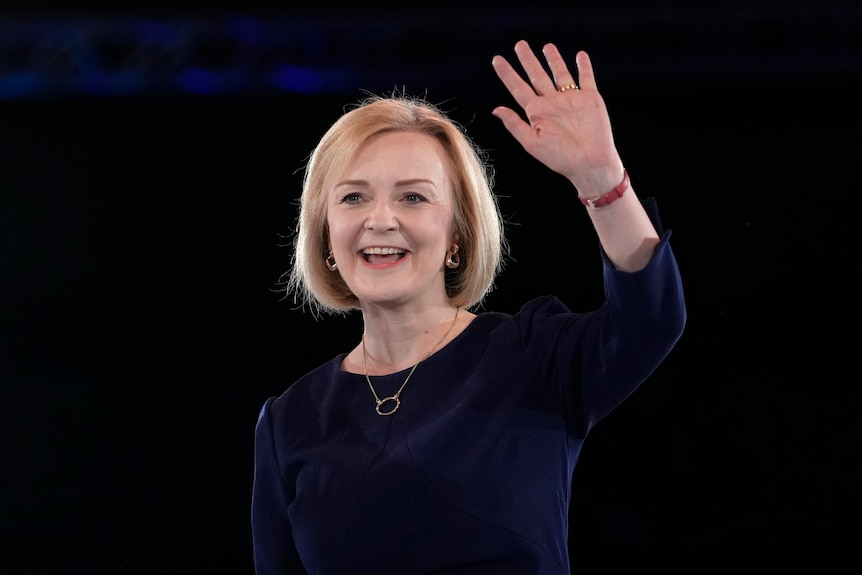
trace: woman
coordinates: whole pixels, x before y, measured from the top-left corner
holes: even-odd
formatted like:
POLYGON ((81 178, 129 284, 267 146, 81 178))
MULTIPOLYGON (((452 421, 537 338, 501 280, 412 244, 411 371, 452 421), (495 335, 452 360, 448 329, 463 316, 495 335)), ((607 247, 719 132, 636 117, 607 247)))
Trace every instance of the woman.
POLYGON ((579 87, 554 44, 543 47, 551 78, 527 43, 521 40, 514 49, 531 83, 527 84, 504 57, 495 56, 492 67, 528 118, 502 106, 492 112, 528 153, 570 181, 596 231, 602 248, 607 302, 598 309, 575 314, 552 296, 528 301, 517 314, 471 313, 487 294, 501 266, 505 244, 501 218, 484 160, 460 129, 427 102, 407 98, 370 98, 343 115, 320 140, 306 168, 289 290, 316 312, 361 311, 364 330, 355 347, 310 372, 263 406, 257 426, 252 515, 255 566, 258 575, 305 573, 394 574, 436 573, 505 574, 569 574, 567 527, 572 473, 588 431, 644 381, 668 354, 683 331, 686 315, 679 272, 665 232, 637 198, 614 144, 609 119, 586 53, 577 53, 579 87))

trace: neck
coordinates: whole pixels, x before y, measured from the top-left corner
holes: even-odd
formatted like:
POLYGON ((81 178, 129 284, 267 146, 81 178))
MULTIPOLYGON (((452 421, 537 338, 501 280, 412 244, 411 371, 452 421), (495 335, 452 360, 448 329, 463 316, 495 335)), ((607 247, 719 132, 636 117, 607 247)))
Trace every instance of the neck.
POLYGON ((458 308, 448 306, 429 313, 407 318, 387 317, 376 317, 371 321, 366 321, 361 346, 363 368, 369 375, 380 375, 392 373, 410 368, 431 355, 444 345, 453 331, 460 313, 458 308))

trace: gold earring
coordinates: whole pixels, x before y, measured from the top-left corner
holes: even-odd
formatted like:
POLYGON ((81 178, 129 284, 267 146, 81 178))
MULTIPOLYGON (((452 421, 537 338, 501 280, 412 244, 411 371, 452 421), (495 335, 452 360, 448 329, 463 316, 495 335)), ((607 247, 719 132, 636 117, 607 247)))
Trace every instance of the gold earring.
POLYGON ((447 257, 445 263, 446 267, 450 269, 457 269, 460 265, 460 257, 458 254, 459 247, 457 244, 453 243, 450 249, 447 253, 447 257))
POLYGON ((336 271, 337 267, 337 263, 335 262, 333 254, 331 250, 330 250, 328 255, 325 261, 327 266, 329 270, 333 272, 336 271))

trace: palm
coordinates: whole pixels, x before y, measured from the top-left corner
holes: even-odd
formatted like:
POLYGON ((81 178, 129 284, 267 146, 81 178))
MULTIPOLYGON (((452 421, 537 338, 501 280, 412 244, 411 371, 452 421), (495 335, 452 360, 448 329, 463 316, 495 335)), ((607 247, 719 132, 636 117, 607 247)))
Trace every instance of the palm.
POLYGON ((609 117, 603 99, 596 88, 589 58, 582 51, 578 56, 580 89, 559 92, 556 86, 570 83, 572 76, 556 48, 552 45, 545 46, 545 51, 554 79, 549 76, 524 41, 516 44, 516 52, 531 82, 525 81, 504 58, 497 56, 493 61, 496 72, 516 101, 523 109, 526 121, 512 109, 500 106, 494 112, 507 129, 529 154, 553 170, 567 177, 577 186, 579 175, 592 169, 606 167, 619 162, 613 139, 609 117))

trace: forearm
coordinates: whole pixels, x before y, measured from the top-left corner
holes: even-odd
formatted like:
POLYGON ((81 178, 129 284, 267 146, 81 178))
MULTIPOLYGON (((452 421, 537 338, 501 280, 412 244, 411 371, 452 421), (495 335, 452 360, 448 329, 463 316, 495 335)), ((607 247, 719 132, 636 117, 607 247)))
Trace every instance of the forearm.
POLYGON ((616 269, 629 272, 637 271, 645 267, 650 261, 659 242, 658 233, 631 186, 620 198, 605 206, 598 208, 585 207, 604 250, 616 269))

